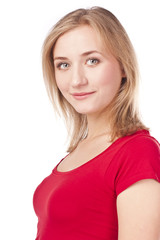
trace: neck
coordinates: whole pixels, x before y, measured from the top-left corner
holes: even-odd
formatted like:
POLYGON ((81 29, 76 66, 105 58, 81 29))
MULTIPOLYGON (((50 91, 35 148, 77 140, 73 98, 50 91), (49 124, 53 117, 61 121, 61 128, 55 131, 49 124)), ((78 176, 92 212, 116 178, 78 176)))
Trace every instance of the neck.
POLYGON ((87 115, 88 129, 88 134, 86 138, 86 139, 90 140, 99 136, 105 135, 106 136, 109 138, 110 137, 110 133, 109 122, 107 119, 107 114, 105 113, 99 113, 97 114, 87 115))

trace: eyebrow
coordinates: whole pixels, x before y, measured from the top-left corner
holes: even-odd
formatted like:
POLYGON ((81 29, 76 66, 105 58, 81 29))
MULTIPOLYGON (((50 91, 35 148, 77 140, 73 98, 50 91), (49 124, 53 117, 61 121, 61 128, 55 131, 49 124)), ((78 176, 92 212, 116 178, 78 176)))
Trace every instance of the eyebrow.
MULTIPOLYGON (((103 55, 101 52, 94 50, 90 51, 88 51, 81 54, 81 56, 87 56, 93 53, 97 53, 103 55)), ((54 61, 57 60, 68 60, 68 58, 67 57, 63 57, 59 56, 61 57, 56 57, 55 56, 54 61)))

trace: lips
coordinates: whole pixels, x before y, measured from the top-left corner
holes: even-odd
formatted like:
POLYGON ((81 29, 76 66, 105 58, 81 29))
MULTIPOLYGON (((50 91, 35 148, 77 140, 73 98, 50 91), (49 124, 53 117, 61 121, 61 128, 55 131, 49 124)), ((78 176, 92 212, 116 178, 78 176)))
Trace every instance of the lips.
POLYGON ((82 92, 80 93, 74 93, 71 95, 76 96, 84 96, 89 95, 95 92, 82 92))
POLYGON ((91 97, 89 96, 95 93, 94 91, 92 92, 86 92, 74 93, 70 94, 77 100, 83 100, 89 97, 91 97))

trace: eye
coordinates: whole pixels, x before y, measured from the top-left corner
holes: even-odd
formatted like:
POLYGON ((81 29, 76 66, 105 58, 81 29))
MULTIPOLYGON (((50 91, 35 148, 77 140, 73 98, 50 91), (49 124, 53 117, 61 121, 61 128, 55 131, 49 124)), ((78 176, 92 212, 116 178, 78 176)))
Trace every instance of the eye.
POLYGON ((58 69, 60 69, 64 70, 68 68, 69 66, 69 64, 67 63, 59 63, 57 66, 58 69))
POLYGON ((93 59, 88 59, 87 62, 88 65, 97 65, 99 62, 99 60, 95 58, 91 58, 93 59))

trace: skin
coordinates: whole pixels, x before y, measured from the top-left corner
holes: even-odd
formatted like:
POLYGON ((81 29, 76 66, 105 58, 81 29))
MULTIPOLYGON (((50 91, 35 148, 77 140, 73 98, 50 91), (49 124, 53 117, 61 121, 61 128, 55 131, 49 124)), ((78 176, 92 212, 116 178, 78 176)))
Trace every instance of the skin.
POLYGON ((101 41, 97 36, 96 32, 90 26, 82 26, 66 33, 58 39, 53 52, 55 69, 55 76, 58 88, 69 103, 74 107, 77 112, 87 115, 89 131, 88 138, 93 137, 102 132, 107 128, 106 124, 107 120, 107 107, 117 92, 120 86, 121 80, 124 75, 120 67, 118 62, 109 51, 105 50, 101 41), (72 94, 77 93, 81 93, 83 92, 92 92, 94 93, 82 99, 75 98, 72 94))
MULTIPOLYGON (((74 107, 77 112, 87 115, 89 133, 86 139, 79 144, 78 146, 60 165, 63 171, 71 170, 83 164, 81 158, 85 162, 92 158, 104 150, 106 147, 105 141, 106 137, 106 129, 110 130, 107 124, 107 107, 117 92, 120 86, 121 80, 124 74, 115 58, 104 48, 102 43, 93 29, 88 26, 82 26, 66 33, 58 39, 53 52, 56 82, 59 89, 68 102, 74 107), (74 93, 82 93, 86 92, 93 93, 86 96, 73 96, 74 93)), ((117 198, 117 208, 119 229, 118 240, 160 240, 160 184, 156 181, 152 179, 146 179, 135 183, 119 194, 117 198)))
POLYGON ((121 193, 119 195, 117 199, 117 207, 119 227, 119 233, 118 240, 160 240, 160 183, 152 179, 146 179, 135 183, 121 193))

